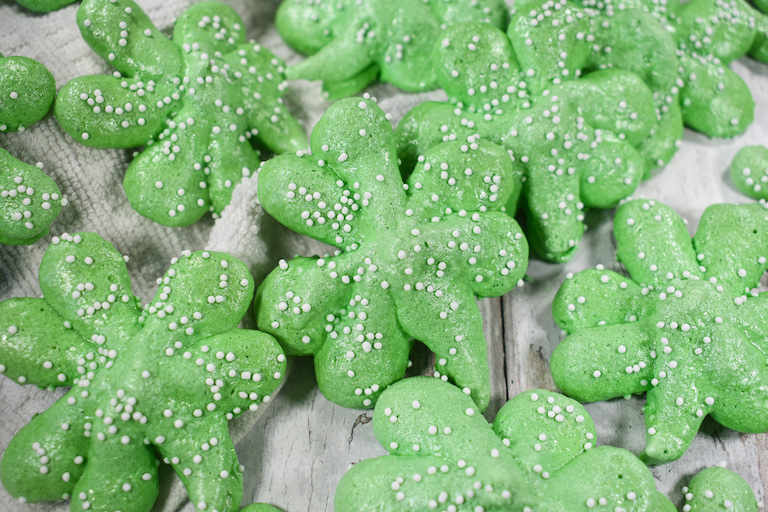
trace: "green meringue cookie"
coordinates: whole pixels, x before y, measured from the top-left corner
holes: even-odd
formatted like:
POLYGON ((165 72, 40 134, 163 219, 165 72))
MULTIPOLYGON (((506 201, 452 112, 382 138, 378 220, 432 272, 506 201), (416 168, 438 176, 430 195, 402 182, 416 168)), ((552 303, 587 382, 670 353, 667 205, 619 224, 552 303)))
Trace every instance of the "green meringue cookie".
POLYGON ((48 234, 50 224, 58 217, 62 206, 66 206, 69 202, 61 194, 54 181, 42 172, 38 167, 26 164, 15 158, 0 147, 0 244, 13 245, 24 245, 33 243, 48 234))
POLYGON ((733 160, 730 167, 731 178, 740 192, 754 199, 768 199, 768 148, 758 145, 753 145, 744 147, 738 151, 733 160))
POLYGON ((703 470, 694 477, 686 488, 682 488, 685 495, 687 511, 696 512, 722 512, 723 510, 743 512, 757 512, 758 506, 751 488, 739 475, 724 468, 718 467, 711 467, 703 470))
POLYGON ((587 0, 581 2, 589 16, 595 47, 589 58, 589 65, 597 69, 609 67, 634 72, 644 80, 653 93, 656 124, 638 148, 645 161, 645 177, 649 177, 652 170, 665 165, 672 159, 682 140, 684 126, 679 97, 679 89, 684 83, 680 76, 682 72, 675 39, 665 24, 668 20, 660 15, 653 15, 645 10, 646 2, 640 1, 628 4, 634 8, 616 9, 595 7, 595 2, 587 0))
POLYGON ((331 106, 315 127, 311 140, 312 155, 282 155, 266 162, 259 176, 259 200, 267 212, 287 227, 340 249, 332 256, 283 260, 257 290, 256 312, 259 328, 274 335, 289 354, 313 355, 319 388, 327 399, 347 407, 370 407, 387 385, 404 377, 414 337, 429 347, 437 356, 436 371, 468 392, 482 410, 491 398, 486 343, 475 297, 497 297, 519 285, 527 265, 528 245, 514 219, 498 211, 512 199, 521 179, 504 150, 492 144, 473 140, 438 146, 421 161, 405 187, 398 166, 392 127, 379 107, 369 99, 347 98, 331 106))
POLYGON ((76 0, 15 0, 18 4, 32 11, 41 13, 55 11, 72 3, 76 0))
MULTIPOLYGON (((390 455, 362 461, 352 467, 342 479, 336 491, 334 506, 336 512, 371 510, 382 512, 410 511, 571 512, 600 510, 631 512, 671 512, 675 510, 671 502, 656 490, 654 479, 647 467, 627 450, 605 446, 598 447, 594 422, 581 404, 559 394, 543 390, 533 390, 518 394, 499 411, 492 426, 480 415, 471 399, 454 386, 434 378, 414 377, 391 385, 380 397, 373 414, 374 431, 377 439, 390 455)), ((691 483, 691 492, 704 487, 717 493, 719 504, 725 495, 737 511, 751 511, 756 504, 748 485, 736 474, 717 467, 722 482, 706 481, 711 474, 705 471, 691 483)), ((712 511, 698 498, 689 501, 691 512, 712 511)))
POLYGON ((77 20, 83 37, 91 47, 117 69, 114 76, 87 76, 74 79, 62 88, 54 110, 59 123, 76 141, 95 148, 126 148, 148 146, 133 159, 123 181, 132 206, 141 214, 163 225, 181 226, 193 223, 209 210, 218 215, 230 201, 233 189, 243 177, 254 173, 260 164, 259 152, 251 145, 256 138, 271 150, 280 153, 304 149, 307 144, 303 129, 283 105, 281 97, 286 89, 282 61, 260 45, 246 42, 243 22, 232 8, 220 2, 206 1, 191 6, 178 18, 171 41, 156 27, 133 0, 85 0, 78 9, 77 20))
POLYGON ((647 429, 645 454, 652 463, 676 460, 686 452, 707 414, 728 428, 747 433, 768 432, 768 371, 765 354, 768 349, 768 328, 765 304, 768 295, 755 289, 768 266, 768 211, 763 204, 710 206, 703 214, 695 237, 691 239, 683 221, 670 208, 651 200, 635 200, 618 207, 614 223, 618 257, 632 278, 600 268, 583 271, 567 280, 556 294, 552 308, 556 323, 570 335, 557 346, 550 361, 554 383, 569 396, 588 402, 646 392, 645 421, 647 429))
POLYGON ((487 22, 502 28, 507 21, 507 8, 503 0, 371 0, 363 2, 356 0, 284 0, 277 14, 276 27, 287 43, 298 51, 311 56, 298 64, 288 67, 287 74, 290 79, 323 80, 326 96, 335 99, 354 94, 376 79, 410 92, 430 90, 437 86, 429 55, 432 47, 445 25, 465 21, 487 22))
MULTIPOLYGON (((0 147, 0 244, 13 245, 32 244, 47 234, 51 223, 58 217, 62 206, 66 206, 67 202, 53 180, 41 172, 39 168, 22 162, 0 147)), ((23 132, 26 128, 39 121, 48 113, 55 97, 55 82, 50 72, 40 62, 24 57, 4 57, 0 54, 0 132, 23 132)))
POLYGON ((635 190, 645 172, 644 161, 637 149, 653 128, 655 118, 652 93, 638 76, 627 71, 608 69, 581 75, 591 51, 589 23, 581 9, 567 1, 536 0, 514 13, 507 34, 487 24, 469 23, 453 25, 445 31, 433 49, 433 63, 441 86, 448 94, 449 102, 424 102, 408 113, 397 127, 398 153, 406 173, 428 149, 442 141, 463 140, 472 135, 503 145, 525 172, 524 194, 529 239, 535 250, 546 259, 558 262, 568 261, 576 251, 584 229, 584 210, 588 208, 611 208, 635 190))
POLYGON ((46 387, 72 387, 56 404, 35 417, 9 442, 0 466, 0 480, 11 496, 28 503, 71 498, 71 510, 149 512, 155 501, 159 488, 156 452, 176 470, 198 510, 236 512, 242 493, 242 475, 226 423, 247 409, 255 410, 278 387, 285 369, 285 356, 276 341, 266 333, 236 328, 250 304, 254 284, 244 264, 225 253, 185 251, 158 282, 159 290, 153 301, 142 308, 133 294, 123 255, 95 233, 55 236, 43 259, 39 273, 43 298, 13 298, 0 303, 0 371, 15 382, 46 387))
POLYGON ((711 137, 732 137, 743 132, 753 122, 755 104, 748 88, 741 78, 727 67, 729 63, 747 54, 768 62, 768 19, 744 0, 695 0, 683 3, 676 1, 633 0, 620 3, 580 0, 590 20, 594 37, 590 66, 596 68, 612 67, 632 71, 641 75, 653 92, 658 123, 641 147, 641 152, 646 159, 648 172, 669 162, 679 146, 684 124, 711 137))
POLYGON ((56 91, 54 78, 48 70, 40 63, 30 58, 19 56, 4 57, 0 53, 0 132, 12 132, 21 131, 41 120, 49 111, 54 99, 56 91))

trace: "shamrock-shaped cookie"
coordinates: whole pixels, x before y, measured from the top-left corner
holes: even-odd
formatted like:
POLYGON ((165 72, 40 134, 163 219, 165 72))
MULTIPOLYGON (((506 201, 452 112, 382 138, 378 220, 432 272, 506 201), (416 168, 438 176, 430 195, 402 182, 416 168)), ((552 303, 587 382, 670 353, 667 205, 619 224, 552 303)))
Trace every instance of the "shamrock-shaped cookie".
POLYGON ((768 368, 765 361, 768 348, 767 295, 754 290, 768 265, 768 210, 758 204, 740 206, 721 204, 706 209, 692 241, 683 222, 670 208, 651 200, 635 200, 618 207, 614 223, 618 257, 632 278, 602 268, 586 270, 565 282, 552 303, 555 320, 569 335, 555 350, 550 363, 555 384, 569 396, 588 402, 646 392, 645 422, 647 427, 646 454, 652 461, 671 461, 683 456, 707 414, 726 427, 742 432, 768 432, 768 368))
MULTIPOLYGON (((549 391, 535 390, 518 394, 501 408, 492 426, 482 417, 471 400, 451 385, 429 377, 416 377, 393 384, 380 397, 373 414, 374 433, 389 455, 359 462, 343 477, 336 491, 334 506, 336 512, 375 510, 383 512, 408 511, 492 511, 547 512, 576 511, 670 512, 676 510, 671 502, 656 490, 654 479, 647 467, 627 450, 605 446, 597 447, 595 426, 584 407, 574 400, 549 391)), ((718 468, 722 482, 700 481, 691 482, 690 512, 709 511, 708 503, 722 505, 728 499, 737 511, 757 511, 755 499, 746 482, 732 472, 718 468), (702 500, 699 488, 710 490, 710 499, 702 500)))
POLYGON ((284 0, 277 14, 276 27, 287 43, 300 52, 311 56, 300 63, 288 68, 287 74, 290 79, 322 80, 326 94, 330 97, 337 98, 354 94, 376 79, 392 84, 406 91, 414 92, 434 89, 437 85, 435 74, 430 64, 430 52, 444 25, 464 21, 487 22, 502 28, 507 20, 507 8, 503 0, 371 0, 362 2, 358 0, 284 0))
POLYGON ((318 385, 328 400, 349 407, 370 407, 384 388, 404 376, 413 338, 422 341, 437 355, 436 373, 457 384, 483 409, 488 406, 490 390, 485 337, 475 297, 499 296, 516 287, 527 266, 528 245, 515 220, 488 206, 506 204, 517 180, 508 155, 497 145, 466 141, 436 148, 420 165, 405 188, 399 171, 392 128, 379 107, 373 101, 349 98, 332 105, 314 128, 311 140, 312 156, 282 155, 266 162, 259 176, 259 199, 267 212, 289 228, 341 249, 332 256, 283 260, 258 289, 256 301, 258 328, 274 335, 289 354, 314 355, 318 385))
POLYGON ((754 199, 761 199, 768 200, 768 148, 758 145, 746 146, 739 150, 732 161, 730 169, 732 180, 740 192, 754 199))
POLYGON ((0 303, 0 371, 16 382, 44 387, 72 387, 54 406, 34 418, 12 440, 4 454, 0 468, 1 483, 13 497, 31 502, 71 498, 71 510, 149 512, 158 494, 157 452, 178 473, 198 511, 236 512, 242 493, 242 476, 226 423, 247 409, 254 410, 279 386, 285 367, 283 351, 269 334, 236 328, 248 308, 253 292, 253 280, 243 263, 225 253, 185 251, 158 282, 158 295, 143 308, 133 295, 123 256, 95 233, 83 233, 53 238, 40 267, 40 282, 44 298, 16 298, 0 303))
POLYGON ((644 161, 636 148, 649 133, 655 121, 652 94, 638 76, 622 70, 597 71, 577 79, 587 62, 591 49, 589 25, 582 10, 567 1, 536 0, 514 14, 507 35, 488 24, 458 24, 446 30, 434 48, 433 61, 441 87, 447 92, 450 102, 424 102, 406 115, 397 128, 399 154, 406 172, 431 147, 442 141, 460 139, 475 134, 502 145, 510 151, 526 174, 525 189, 529 241, 543 258, 560 262, 569 260, 576 250, 584 229, 584 208, 611 208, 635 190, 644 173, 644 161))
POLYGON ((698 0, 682 3, 678 0, 659 2, 652 0, 636 0, 620 3, 580 0, 589 16, 594 36, 590 66, 597 68, 620 68, 640 74, 653 92, 658 122, 641 147, 641 152, 646 159, 648 169, 667 164, 679 146, 684 124, 711 137, 732 137, 743 132, 753 119, 755 104, 747 85, 726 65, 748 53, 758 59, 768 62, 768 19, 743 0, 698 0))
POLYGON ((172 40, 167 39, 133 0, 85 0, 78 10, 77 21, 85 41, 117 69, 115 76, 87 76, 74 79, 62 88, 54 109, 59 123, 77 141, 95 148, 129 148, 145 146, 128 167, 124 181, 127 196, 136 211, 164 225, 181 226, 193 223, 209 210, 217 214, 229 203, 234 186, 257 169, 260 163, 259 153, 252 145, 254 137, 274 152, 296 151, 307 146, 303 129, 282 104, 281 97, 286 88, 282 62, 260 45, 246 42, 242 21, 232 8, 220 2, 205 1, 188 8, 176 22, 172 40))
MULTIPOLYGON (((19 245, 34 243, 48 233, 49 226, 58 216, 61 209, 67 202, 53 180, 41 172, 39 168, 22 162, 0 147, 0 244, 19 245)), ((55 96, 55 82, 50 72, 40 62, 24 57, 4 57, 0 53, 0 132, 23 132, 26 128, 42 119, 49 111, 55 96)))
POLYGON ((39 12, 49 12, 57 10, 74 2, 76 0, 15 0, 18 4, 32 11, 39 12))

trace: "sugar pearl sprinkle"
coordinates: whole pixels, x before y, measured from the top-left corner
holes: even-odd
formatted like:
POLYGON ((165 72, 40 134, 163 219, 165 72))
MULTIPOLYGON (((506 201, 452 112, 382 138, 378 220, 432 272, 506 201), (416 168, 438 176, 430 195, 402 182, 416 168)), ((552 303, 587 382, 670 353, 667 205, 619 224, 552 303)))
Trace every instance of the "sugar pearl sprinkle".
POLYGON ((549 0, 524 11, 513 12, 510 36, 487 24, 456 24, 443 31, 443 44, 435 48, 439 81, 448 94, 449 102, 412 110, 398 126, 398 140, 407 141, 399 152, 421 154, 441 141, 463 140, 472 135, 503 145, 527 182, 526 186, 529 228, 537 233, 536 251, 549 261, 564 262, 574 255, 582 235, 585 208, 609 208, 634 191, 645 171, 643 159, 638 153, 639 144, 650 132, 655 118, 652 92, 635 75, 617 69, 588 74, 589 80, 579 80, 594 39, 587 16, 579 7, 561 0, 549 0), (552 55, 544 56, 533 48, 541 46, 552 47, 552 55), (510 37, 515 41, 515 53, 510 46, 510 37), (519 62, 528 62, 532 67, 520 67, 519 62))
POLYGON ((285 374, 285 355, 270 335, 236 328, 253 296, 253 280, 243 264, 226 253, 183 251, 158 282, 157 296, 143 307, 133 294, 123 255, 94 233, 55 236, 43 259, 40 272, 44 298, 9 299, 0 305, 0 371, 15 382, 46 387, 72 387, 54 406, 38 416, 10 442, 2 463, 20 468, 2 482, 12 497, 36 502, 50 497, 50 489, 59 489, 62 499, 71 498, 73 509, 121 509, 126 496, 142 504, 154 496, 157 476, 153 449, 189 481, 191 498, 200 510, 228 510, 227 496, 240 491, 240 470, 227 429, 227 421, 268 402, 285 374), (111 450, 120 450, 125 466, 101 465, 111 450), (72 494, 76 486, 90 491, 72 494), (83 471, 90 464, 95 465, 84 476, 83 471), (40 497, 28 491, 39 488, 40 497))
POLYGON ((762 204, 710 206, 704 213, 692 241, 684 223, 671 208, 651 200, 634 200, 619 206, 614 223, 619 255, 632 279, 600 266, 569 277, 558 292, 552 308, 557 322, 568 333, 576 334, 563 341, 552 356, 554 383, 579 400, 592 401, 593 396, 625 395, 648 392, 646 411, 647 441, 646 454, 663 461, 678 459, 687 449, 705 416, 725 408, 729 414, 749 417, 756 430, 768 430, 768 416, 759 412, 766 409, 756 390, 768 383, 765 371, 766 355, 745 332, 763 328, 765 314, 757 284, 768 266, 768 212, 762 204), (742 370, 754 376, 745 382, 742 370))
POLYGON ((473 403, 461 390, 439 380, 426 377, 415 377, 393 384, 379 398, 373 419, 378 438, 391 455, 360 462, 343 477, 336 492, 336 508, 341 511, 376 509, 388 511, 423 510, 455 511, 512 510, 598 510, 613 511, 648 510, 661 499, 650 471, 628 451, 607 447, 595 448, 597 443, 594 424, 582 405, 572 399, 545 390, 534 390, 518 394, 500 410, 492 428, 481 415, 467 413, 475 410, 473 403), (590 471, 573 471, 581 467, 601 468, 599 476, 590 471), (579 506, 572 501, 574 495, 583 499, 579 506), (357 489, 364 484, 369 491, 363 494, 357 489))
POLYGON ((318 42, 322 41, 322 50, 287 69, 289 79, 327 80, 326 94, 332 97, 335 93, 333 83, 347 82, 342 95, 354 94, 355 90, 349 90, 350 83, 357 82, 360 90, 377 76, 382 80, 412 92, 432 90, 437 86, 435 75, 430 64, 430 56, 433 46, 446 22, 450 23, 457 20, 489 23, 501 29, 505 28, 507 8, 503 0, 484 0, 480 2, 441 2, 439 8, 423 0, 370 1, 364 2, 353 0, 292 0, 283 2, 278 15, 278 28, 286 42, 297 48, 312 47, 319 51, 318 42), (370 76, 369 72, 364 69, 368 67, 382 71, 361 82, 359 75, 370 76))
POLYGON ((504 201, 492 202, 492 194, 510 194, 514 176, 509 168, 505 175, 494 163, 506 156, 500 147, 475 142, 455 143, 427 155, 405 187, 395 164, 397 155, 381 149, 394 139, 390 125, 373 100, 345 99, 331 106, 314 130, 313 155, 283 155, 264 164, 260 176, 261 203, 269 213, 289 228, 340 248, 335 255, 281 261, 259 291, 258 325, 279 339, 289 352, 304 354, 332 353, 333 361, 317 358, 315 364, 323 369, 318 386, 329 399, 347 406, 371 407, 382 389, 404 375, 412 337, 424 342, 438 356, 434 375, 466 388, 482 409, 486 408, 489 392, 485 365, 485 342, 474 296, 500 295, 519 285, 527 264, 527 244, 516 222, 498 211, 504 201), (486 193, 479 200, 472 184, 485 181, 486 193), (477 163, 474 179, 465 179, 469 161, 477 163), (359 136, 360 126, 366 126, 367 136, 359 136))
POLYGON ((240 17, 223 3, 195 5, 186 10, 176 25, 174 42, 169 41, 147 18, 132 0, 91 0, 79 10, 85 16, 81 28, 86 41, 100 48, 109 48, 102 55, 118 69, 110 83, 100 76, 76 78, 64 87, 57 104, 57 115, 63 127, 79 142, 98 147, 148 146, 135 157, 126 174, 126 192, 136 211, 162 224, 174 226, 191 224, 209 210, 218 215, 229 202, 234 186, 257 171, 259 153, 251 147, 251 139, 257 137, 276 153, 303 150, 307 144, 303 130, 284 106, 281 97, 287 88, 281 60, 259 44, 245 42, 245 31, 240 17), (151 73, 157 54, 163 55, 162 70, 167 74, 151 73))

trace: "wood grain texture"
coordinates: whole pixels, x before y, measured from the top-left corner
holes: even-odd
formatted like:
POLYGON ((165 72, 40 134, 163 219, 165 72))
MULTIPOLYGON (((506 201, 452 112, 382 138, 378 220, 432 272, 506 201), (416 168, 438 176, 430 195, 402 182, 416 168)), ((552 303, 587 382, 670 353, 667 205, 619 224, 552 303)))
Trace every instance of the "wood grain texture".
MULTIPOLYGON (((317 390, 311 358, 292 359, 284 387, 236 449, 245 470, 243 505, 256 501, 273 503, 286 511, 331 512, 335 486, 351 464, 386 453, 374 438, 370 411, 345 409, 328 402, 317 390)), ((122 173, 129 155, 125 152, 92 150, 71 144, 51 117, 22 136, 1 136, 0 143, 28 160, 41 159, 74 203, 70 212, 65 212, 53 231, 92 229, 125 241, 119 248, 133 255, 129 265, 136 293, 148 301, 155 287, 154 279, 165 270, 168 260, 182 249, 201 249, 212 229, 212 221, 181 230, 159 229, 130 210, 122 190, 122 173), (82 184, 96 179, 102 192, 89 195, 82 184), (77 179, 56 170, 59 165, 81 170, 77 179), (94 214, 83 207, 83 202, 93 203, 94 214)), ((562 337, 549 312, 552 298, 568 272, 577 272, 600 263, 619 272, 611 226, 613 211, 589 212, 587 233, 574 260, 562 266, 532 260, 526 285, 501 298, 480 300, 488 346, 492 381, 491 405, 485 415, 490 420, 507 399, 524 390, 535 387, 554 389, 548 366, 549 355, 562 337)), ((768 67, 744 60, 732 66, 748 82, 757 102, 756 122, 743 137, 730 141, 712 141, 688 131, 682 149, 667 169, 642 184, 636 195, 661 200, 689 219, 692 233, 705 206, 719 202, 745 203, 750 200, 734 191, 726 172, 732 157, 742 145, 768 142, 768 67)), ((105 72, 107 66, 84 45, 74 26, 76 4, 51 15, 32 16, 8 0, 0 0, 0 52, 38 58, 53 70, 59 87, 75 75, 105 72)), ((701 468, 724 461, 748 480, 762 505, 768 496, 768 435, 742 435, 707 421, 688 452, 680 461, 653 468, 659 488, 681 506, 681 487, 701 468)), ((642 397, 591 404, 587 408, 595 419, 600 443, 620 446, 640 454, 644 441, 642 397)), ((19 385, 0 377, 0 456, 20 426, 53 403, 58 394, 19 385)), ((13 296, 40 294, 36 276, 45 243, 28 248, 0 248, 0 301, 13 296)), ((271 21, 279 0, 227 0, 243 16, 248 33, 291 63, 301 59, 278 38, 271 21)), ((328 104, 320 99, 320 85, 297 81, 287 95, 286 103, 311 130, 328 104)), ((407 96, 388 86, 375 86, 371 91, 396 123, 410 108, 424 100, 445 98, 441 92, 407 96)), ((167 34, 175 18, 193 0, 137 0, 167 34)), ((269 257, 272 262, 299 252, 306 255, 326 250, 320 245, 284 232, 269 257)), ((0 487, 0 512, 63 512, 69 510, 68 502, 20 506, 0 487)), ((414 356, 414 368, 428 374, 431 359, 422 352, 414 356)), ((172 512, 159 501, 156 511, 172 512)), ((193 507, 187 502, 179 510, 193 512, 193 507)))

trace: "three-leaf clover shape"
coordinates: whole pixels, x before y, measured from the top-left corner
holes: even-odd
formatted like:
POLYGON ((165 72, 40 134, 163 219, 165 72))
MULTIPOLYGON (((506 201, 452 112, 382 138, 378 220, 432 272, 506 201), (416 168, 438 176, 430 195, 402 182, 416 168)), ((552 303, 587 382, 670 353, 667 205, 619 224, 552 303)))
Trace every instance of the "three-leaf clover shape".
POLYGON ((348 407, 370 407, 386 386, 404 376, 414 337, 436 353, 436 373, 457 384, 484 410, 491 397, 486 345, 475 297, 499 296, 516 287, 527 266, 528 246, 515 220, 491 207, 501 207, 513 192, 517 180, 506 152, 495 144, 466 141, 435 148, 420 165, 405 188, 399 171, 392 128, 379 107, 373 101, 347 98, 330 107, 313 130, 311 142, 312 155, 282 155, 265 162, 259 176, 259 199, 268 213, 289 228, 340 249, 332 256, 283 260, 257 290, 256 307, 259 328, 274 335, 289 354, 313 355, 318 384, 327 399, 348 407))
POLYGON ((172 40, 167 39, 133 0, 85 0, 78 10, 77 21, 85 41, 117 70, 114 76, 97 75, 76 78, 62 88, 54 109, 59 123, 75 140, 95 148, 128 148, 147 146, 131 161, 124 179, 125 190, 134 210, 168 227, 192 224, 209 210, 218 215, 230 201, 234 186, 257 169, 260 163, 259 153, 252 145, 253 137, 275 152, 293 151, 305 148, 306 138, 302 128, 283 105, 281 97, 286 88, 282 62, 260 45, 246 42, 242 20, 232 8, 220 2, 208 1, 196 4, 184 11, 176 22, 172 40))
POLYGON ((710 206, 703 214, 695 237, 691 239, 682 220, 668 207, 651 200, 635 200, 619 206, 614 222, 618 260, 622 262, 632 278, 602 268, 586 270, 566 281, 557 293, 552 306, 555 320, 570 335, 556 347, 550 363, 555 384, 569 396, 588 402, 645 392, 646 456, 652 461, 673 461, 685 453, 707 414, 723 425, 741 432, 768 432, 768 370, 766 360, 768 333, 765 311, 766 294, 754 290, 768 265, 768 210, 758 204, 739 206, 725 204, 710 206))
POLYGON ((14 298, 0 303, 0 371, 16 382, 44 387, 72 387, 56 404, 30 421, 12 440, 4 453, 0 473, 3 485, 13 497, 33 502, 71 498, 71 510, 119 510, 123 512, 149 512, 158 494, 157 453, 176 470, 198 510, 229 512, 237 510, 242 492, 242 476, 226 423, 248 409, 255 410, 278 387, 285 369, 285 356, 276 341, 266 333, 236 328, 251 301, 254 283, 245 265, 226 253, 185 251, 158 282, 157 296, 143 308, 133 294, 123 256, 109 243, 92 232, 56 237, 41 262, 40 283, 44 298, 14 298))
MULTIPOLYGON (((611 69, 592 72, 579 78, 591 51, 589 24, 582 10, 565 0, 554 2, 537 0, 523 3, 513 15, 507 35, 488 24, 468 23, 455 25, 447 29, 434 47, 433 62, 441 86, 449 95, 449 102, 424 102, 408 113, 397 127, 399 155, 407 172, 430 147, 440 142, 476 135, 509 149, 526 178, 523 191, 529 242, 543 258, 559 262, 568 261, 576 250, 584 229, 584 208, 611 208, 635 190, 645 172, 643 159, 636 149, 650 131, 655 121, 652 95, 640 78, 629 72, 611 69)), ((511 204, 507 212, 515 213, 511 204)))
MULTIPOLYGON (((582 405, 562 395, 544 390, 532 390, 518 394, 502 407, 491 426, 459 389, 433 378, 417 377, 393 384, 380 397, 373 414, 373 425, 376 438, 390 454, 358 463, 343 477, 337 488, 334 505, 337 512, 361 510, 396 511, 498 511, 545 512, 605 510, 631 512, 670 512, 676 510, 671 502, 656 490, 654 479, 647 467, 629 451, 608 446, 597 447, 595 425, 582 405)), ((705 470, 690 483, 690 511, 716 510, 729 500, 739 510, 757 510, 755 499, 748 485, 736 474, 717 467, 714 473, 723 480, 714 484, 706 477, 711 470, 705 470), (705 500, 698 489, 703 486, 712 494, 705 500)))
POLYGON ((433 89, 438 85, 429 60, 432 46, 445 25, 462 21, 487 22, 502 28, 507 20, 507 8, 503 0, 376 0, 362 2, 355 0, 284 0, 276 16, 276 27, 287 43, 300 52, 311 56, 286 70, 290 79, 323 80, 325 93, 335 99, 356 93, 377 78, 407 91, 414 92, 433 89))
MULTIPOLYGON (((58 216, 62 206, 67 205, 67 199, 63 197, 55 182, 36 167, 19 160, 0 147, 0 244, 21 245, 34 243, 48 233, 49 226, 58 216)), ((50 72, 40 63, 32 59, 20 56, 4 57, 0 53, 0 132, 23 132, 26 128, 42 119, 49 111, 55 96, 55 81, 50 72)))
POLYGON ((684 124, 711 137, 732 137, 743 132, 753 121, 755 104, 748 88, 742 79, 727 67, 729 63, 747 54, 768 63, 768 18, 744 0, 698 0, 682 3, 678 0, 662 2, 650 0, 633 0, 618 7, 612 3, 580 0, 589 16, 594 36, 590 66, 594 68, 618 68, 635 72, 644 79, 653 92, 658 122, 640 148, 647 161, 647 170, 662 166, 669 162, 679 146, 684 124))

